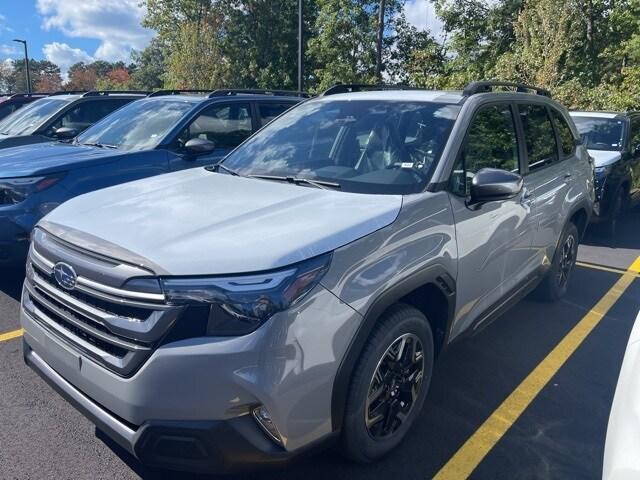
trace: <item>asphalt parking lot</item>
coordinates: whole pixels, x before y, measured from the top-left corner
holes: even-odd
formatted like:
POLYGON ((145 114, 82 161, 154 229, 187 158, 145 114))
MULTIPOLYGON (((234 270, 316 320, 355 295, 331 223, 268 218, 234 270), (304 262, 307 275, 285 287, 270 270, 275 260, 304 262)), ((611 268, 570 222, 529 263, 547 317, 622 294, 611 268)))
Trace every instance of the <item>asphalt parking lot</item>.
MULTIPOLYGON (((406 479, 461 478, 468 474, 476 479, 600 478, 608 416, 626 343, 640 306, 640 274, 625 272, 640 256, 640 211, 629 212, 615 241, 589 234, 580 248, 579 261, 566 298, 552 305, 531 296, 474 336, 452 346, 438 361, 428 399, 421 417, 405 442, 386 459, 372 466, 351 465, 330 450, 302 460, 283 471, 270 471, 241 476, 253 479, 356 479, 387 478, 399 475, 406 479)), ((19 329, 18 310, 22 278, 20 272, 0 272, 0 478, 26 479, 63 478, 193 478, 186 476, 145 470, 138 462, 97 432, 93 425, 50 389, 22 360, 19 329)))

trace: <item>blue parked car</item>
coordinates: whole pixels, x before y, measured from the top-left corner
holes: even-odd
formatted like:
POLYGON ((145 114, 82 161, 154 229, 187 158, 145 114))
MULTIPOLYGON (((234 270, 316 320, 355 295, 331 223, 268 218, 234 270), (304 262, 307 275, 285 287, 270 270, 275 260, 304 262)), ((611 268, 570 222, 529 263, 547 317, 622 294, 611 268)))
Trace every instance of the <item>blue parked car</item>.
POLYGON ((127 91, 91 91, 78 93, 60 92, 34 101, 27 106, 9 115, 0 121, 0 148, 5 148, 57 140, 71 139, 109 114, 132 101, 145 97, 149 92, 127 91))
POLYGON ((16 147, 0 151, 0 264, 16 264, 23 261, 26 255, 31 230, 41 218, 66 200, 84 193, 139 179, 173 171, 216 163, 253 133, 278 115, 301 101, 304 95, 290 92, 246 90, 220 90, 202 95, 194 95, 194 91, 173 91, 158 91, 148 97, 129 104, 106 117, 77 137, 72 143, 50 142, 16 147))

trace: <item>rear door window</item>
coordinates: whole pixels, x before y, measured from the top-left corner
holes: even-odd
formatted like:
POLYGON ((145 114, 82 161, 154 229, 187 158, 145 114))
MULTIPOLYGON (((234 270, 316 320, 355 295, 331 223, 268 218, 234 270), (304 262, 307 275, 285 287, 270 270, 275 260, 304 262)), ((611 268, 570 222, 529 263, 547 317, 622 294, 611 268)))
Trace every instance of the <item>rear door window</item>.
POLYGON ((561 143, 561 149, 564 156, 571 156, 575 151, 575 140, 572 132, 570 128, 562 114, 556 110, 552 108, 552 115, 558 134, 559 139, 561 143))
POLYGON ((524 136, 528 157, 528 165, 529 171, 533 171, 538 170, 554 162, 558 161, 558 151, 555 134, 546 107, 542 105, 530 104, 519 104, 518 109, 524 132, 524 136))
POLYGON ((456 194, 463 196, 469 196, 471 182, 476 173, 483 168, 494 168, 515 172, 519 172, 518 142, 511 107, 506 104, 500 104, 483 107, 477 112, 467 132, 462 149, 453 172, 451 182, 451 190, 456 194))
POLYGON ((264 126, 275 118, 293 106, 290 104, 266 103, 258 103, 258 109, 260 124, 260 126, 264 126))

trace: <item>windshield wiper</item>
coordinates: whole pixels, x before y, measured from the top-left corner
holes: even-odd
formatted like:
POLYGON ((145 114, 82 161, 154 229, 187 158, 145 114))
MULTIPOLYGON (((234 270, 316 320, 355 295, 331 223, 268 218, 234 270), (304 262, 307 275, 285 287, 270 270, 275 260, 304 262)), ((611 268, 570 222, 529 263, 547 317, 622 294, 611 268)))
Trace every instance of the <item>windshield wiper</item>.
POLYGON ((207 168, 210 170, 216 172, 221 169, 222 170, 228 173, 233 176, 241 176, 239 173, 227 167, 221 163, 217 163, 207 168))
POLYGON ((87 146, 91 146, 95 147, 104 148, 116 149, 119 148, 115 145, 98 143, 82 143, 81 145, 87 146))
POLYGON ((267 175, 253 174, 248 177, 268 180, 281 181, 285 181, 289 183, 296 184, 306 184, 322 189, 327 189, 331 188, 336 189, 341 188, 341 185, 338 183, 319 180, 315 180, 306 178, 291 176, 279 176, 267 175))

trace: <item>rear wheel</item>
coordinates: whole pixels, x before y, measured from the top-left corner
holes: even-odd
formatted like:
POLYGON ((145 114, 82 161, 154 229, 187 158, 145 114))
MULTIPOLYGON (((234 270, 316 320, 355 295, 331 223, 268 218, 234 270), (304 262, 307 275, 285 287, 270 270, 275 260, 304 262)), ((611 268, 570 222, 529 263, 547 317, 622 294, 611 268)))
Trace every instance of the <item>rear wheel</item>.
POLYGON ((428 321, 420 311, 407 305, 397 304, 384 315, 368 341, 354 372, 349 391, 342 436, 342 453, 349 458, 359 462, 368 463, 386 454, 400 443, 421 411, 429 387, 433 365, 433 337, 428 321))
POLYGON ((557 300, 565 295, 567 290, 569 280, 577 259, 577 255, 579 240, 579 235, 576 227, 573 223, 569 223, 564 230, 559 244, 555 252, 551 268, 542 284, 542 290, 546 298, 551 301, 557 300))

